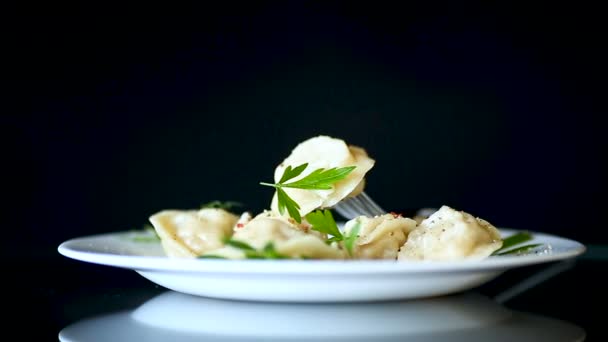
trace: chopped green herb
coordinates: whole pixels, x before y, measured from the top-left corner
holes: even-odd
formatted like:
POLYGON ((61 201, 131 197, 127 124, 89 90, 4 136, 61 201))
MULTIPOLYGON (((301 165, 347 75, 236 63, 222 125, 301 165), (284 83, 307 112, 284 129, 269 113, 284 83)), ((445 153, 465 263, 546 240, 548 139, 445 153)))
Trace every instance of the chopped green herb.
POLYGON ((288 259, 288 257, 281 254, 276 251, 272 242, 267 243, 262 250, 256 250, 252 251, 248 250, 245 251, 245 256, 249 259, 288 259))
POLYGON ((282 184, 283 187, 291 188, 315 190, 331 190, 333 184, 347 177, 357 166, 351 166, 347 167, 325 169, 321 168, 314 171, 300 180, 290 183, 282 184))
POLYGON ((136 236, 131 239, 135 242, 142 242, 147 243, 158 242, 159 240, 158 238, 151 236, 136 236))
POLYGON ((283 189, 286 188, 293 188, 309 190, 327 190, 332 189, 333 184, 347 177, 357 166, 352 166, 337 168, 324 169, 324 168, 317 169, 299 180, 289 183, 285 183, 300 175, 308 167, 308 163, 304 163, 294 168, 288 165, 278 183, 270 183, 260 182, 261 185, 269 186, 275 188, 277 192, 278 211, 282 214, 286 211, 296 222, 301 223, 301 216, 299 212, 300 206, 292 199, 288 195, 283 189))
POLYGON ((251 246, 244 242, 228 238, 225 242, 226 245, 234 247, 238 249, 246 250, 251 251, 255 251, 255 249, 251 246))
POLYGON ((494 255, 499 255, 518 254, 524 253, 526 252, 541 245, 542 244, 529 244, 527 245, 526 245, 519 247, 506 251, 501 252, 494 255))
POLYGON ((330 210, 327 209, 323 210, 316 210, 306 215, 307 221, 312 225, 312 229, 332 236, 325 241, 328 243, 344 241, 344 246, 352 257, 355 240, 356 242, 361 225, 358 220, 355 225, 351 230, 348 236, 343 235, 339 229, 332 215, 330 210))
POLYGON ((215 255, 202 255, 197 258, 201 259, 227 259, 226 257, 215 255))
POLYGON ((345 237, 344 243, 345 247, 350 255, 352 256, 354 246, 360 230, 361 228, 361 224, 357 219, 356 223, 350 231, 348 236, 345 237))
POLYGON ((286 258, 286 256, 284 256, 277 252, 272 242, 270 242, 266 244, 262 251, 263 251, 264 254, 270 258, 279 259, 286 258))
POLYGON ((529 241, 533 239, 532 235, 528 232, 519 232, 504 239, 502 247, 491 254, 497 256, 513 254, 521 254, 526 252, 541 245, 542 244, 530 244, 517 247, 523 243, 529 241))
POLYGON ((532 239, 532 235, 528 232, 521 232, 516 234, 515 234, 508 237, 503 240, 503 244, 501 248, 502 249, 506 249, 518 244, 528 241, 532 239))
POLYGON ((298 176, 307 168, 308 164, 309 163, 305 163, 300 165, 294 169, 293 169, 289 164, 285 170, 283 175, 279 182, 280 183, 284 183, 291 179, 292 179, 298 176))
POLYGON ((494 252, 492 255, 502 255, 501 253, 505 252, 506 250, 511 248, 515 246, 530 240, 534 237, 528 232, 519 232, 504 239, 503 242, 502 247, 494 252))
POLYGON ((244 242, 232 239, 226 239, 226 245, 231 246, 235 248, 240 249, 244 252, 245 257, 248 259, 288 259, 288 257, 277 252, 272 242, 268 242, 261 250, 257 250, 248 244, 244 242))
POLYGON ((135 242, 143 242, 147 243, 154 242, 159 242, 160 238, 157 233, 153 226, 149 224, 145 224, 142 229, 135 229, 132 231, 145 234, 147 235, 137 235, 131 238, 135 242))
POLYGON ((299 223, 301 223, 301 216, 299 212, 300 207, 297 202, 290 198, 284 190, 280 188, 277 188, 277 199, 279 211, 282 215, 287 209, 289 216, 299 223))
POLYGON ((312 229, 332 236, 329 240, 336 241, 341 241, 343 237, 334 219, 330 210, 326 209, 324 210, 316 210, 306 215, 307 221, 312 225, 312 229))

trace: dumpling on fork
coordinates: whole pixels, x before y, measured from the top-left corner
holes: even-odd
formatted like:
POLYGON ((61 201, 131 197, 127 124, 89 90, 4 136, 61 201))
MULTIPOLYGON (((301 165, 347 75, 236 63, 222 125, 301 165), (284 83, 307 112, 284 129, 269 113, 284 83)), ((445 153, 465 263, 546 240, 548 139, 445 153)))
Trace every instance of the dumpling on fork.
MULTIPOLYGON (((296 167, 308 162, 308 166, 294 181, 303 178, 315 170, 321 168, 327 169, 351 166, 357 166, 346 178, 334 184, 333 188, 329 190, 308 190, 288 188, 284 188, 285 192, 300 206, 299 215, 303 216, 319 208, 327 208, 333 206, 346 197, 356 196, 363 191, 365 184, 365 174, 373 167, 375 162, 364 149, 353 145, 347 145, 344 140, 322 135, 307 140, 297 145, 286 159, 275 169, 274 178, 275 182, 279 182, 287 166, 296 167)), ((271 209, 278 212, 278 202, 276 192, 271 203, 271 209)))

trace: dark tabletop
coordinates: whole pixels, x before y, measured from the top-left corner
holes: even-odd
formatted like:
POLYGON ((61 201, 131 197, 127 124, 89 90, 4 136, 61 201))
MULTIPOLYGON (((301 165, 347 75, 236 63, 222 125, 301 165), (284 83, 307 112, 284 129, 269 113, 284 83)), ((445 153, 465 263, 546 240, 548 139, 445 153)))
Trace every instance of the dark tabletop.
MULTIPOLYGON (((78 261, 58 256, 32 261, 27 267, 9 266, 8 288, 5 294, 11 309, 9 321, 20 337, 46 341, 56 340, 61 332, 66 340, 125 341, 136 336, 154 336, 163 340, 165 335, 170 340, 216 340, 221 341, 270 339, 251 336, 232 337, 221 331, 208 334, 192 332, 188 333, 142 324, 134 326, 130 313, 153 299, 162 296, 170 298, 174 292, 154 284, 133 271, 78 261), (106 328, 108 317, 116 320, 111 327, 106 328)), ((606 304, 604 277, 608 259, 608 246, 588 246, 587 252, 576 259, 510 270, 491 282, 465 293, 491 300, 490 313, 502 307, 518 314, 502 323, 482 322, 483 315, 477 316, 471 313, 476 305, 460 300, 461 294, 439 297, 439 303, 450 302, 454 297, 458 305, 449 304, 454 315, 459 319, 464 315, 467 319, 479 321, 479 326, 410 336, 406 335, 384 336, 386 341, 417 340, 459 340, 465 336, 470 341, 487 340, 489 332, 497 331, 490 340, 541 340, 574 341, 583 336, 592 341, 604 340, 607 336, 603 316, 598 314, 606 304), (535 323, 541 332, 545 329, 561 331, 558 338, 546 330, 545 340, 536 335, 535 323), (549 319, 533 322, 524 330, 522 317, 549 319)), ((261 330, 271 334, 275 328, 272 323, 253 316, 261 303, 243 302, 237 309, 233 307, 235 333, 239 331, 239 320, 258 319, 261 330)), ((381 340, 370 324, 370 336, 346 338, 352 340, 381 340)), ((290 324, 302 324, 282 319, 281 332, 290 324)), ((292 336, 293 340, 310 340, 305 336, 292 336)), ((424 308, 423 300, 410 302, 424 308)), ((438 303, 436 298, 425 300, 429 303, 438 303)), ((205 308, 207 302, 201 302, 201 310, 210 310, 205 308)), ((323 335, 312 326, 310 332, 323 335)), ((315 340, 333 340, 329 336, 315 340)), ((167 316, 183 313, 167 312, 167 316)), ((438 304, 429 304, 430 311, 438 304)), ((386 303, 373 303, 369 305, 386 305, 386 303)), ((403 322, 405 328, 409 322, 403 322)))

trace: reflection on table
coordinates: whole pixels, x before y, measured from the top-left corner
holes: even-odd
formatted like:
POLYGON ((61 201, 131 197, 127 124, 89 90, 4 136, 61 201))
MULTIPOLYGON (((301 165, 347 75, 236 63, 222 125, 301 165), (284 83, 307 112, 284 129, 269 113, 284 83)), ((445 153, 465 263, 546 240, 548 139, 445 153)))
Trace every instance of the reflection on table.
POLYGON ((546 317, 509 310, 494 300, 473 292, 427 299, 393 302, 326 304, 293 304, 229 301, 192 296, 171 291, 167 291, 149 300, 134 310, 123 311, 82 320, 64 328, 59 335, 61 341, 150 341, 276 341, 420 341, 538 341, 541 335, 543 341, 582 341, 585 337, 585 330, 570 323, 546 317))

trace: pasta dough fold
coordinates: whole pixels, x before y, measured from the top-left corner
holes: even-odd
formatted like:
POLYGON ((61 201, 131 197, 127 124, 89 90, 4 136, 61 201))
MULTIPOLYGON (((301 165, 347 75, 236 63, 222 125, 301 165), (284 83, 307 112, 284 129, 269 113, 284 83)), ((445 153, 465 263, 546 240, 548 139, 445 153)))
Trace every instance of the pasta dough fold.
POLYGON ((482 259, 487 257, 502 246, 502 241, 499 230, 486 221, 461 211, 457 211, 447 206, 442 206, 439 210, 421 222, 419 226, 409 234, 407 241, 399 251, 398 260, 437 260, 442 261, 466 259, 482 259))

